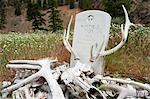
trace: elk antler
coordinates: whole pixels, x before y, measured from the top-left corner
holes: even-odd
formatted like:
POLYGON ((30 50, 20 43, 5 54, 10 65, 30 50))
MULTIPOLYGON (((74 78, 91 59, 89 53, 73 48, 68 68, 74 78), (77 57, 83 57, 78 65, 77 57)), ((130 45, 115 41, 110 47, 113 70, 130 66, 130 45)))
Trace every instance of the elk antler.
MULTIPOLYGON (((52 99, 65 99, 62 91, 59 85, 54 77, 53 78, 52 70, 49 66, 51 65, 51 62, 54 62, 46 58, 47 59, 44 59, 36 61, 28 61, 30 62, 26 61, 28 63, 32 62, 30 63, 35 63, 40 65, 41 67, 41 69, 37 72, 34 74, 33 74, 30 76, 24 79, 20 82, 11 86, 8 87, 2 90, 1 93, 10 92, 31 82, 40 77, 46 78, 44 79, 47 81, 50 91, 51 89, 52 99)), ((23 60, 19 61, 19 60, 16 62, 23 62, 23 60)), ((17 67, 20 68, 20 67, 21 66, 17 67)))
POLYGON ((79 60, 80 59, 77 53, 76 52, 71 46, 68 40, 69 39, 69 35, 71 23, 73 18, 73 17, 72 15, 68 26, 67 33, 66 35, 66 28, 64 31, 63 42, 66 48, 70 53, 71 51, 71 53, 74 57, 75 60, 79 60))
POLYGON ((131 25, 132 26, 133 25, 134 27, 134 24, 130 22, 127 11, 126 10, 124 6, 125 5, 122 5, 125 15, 125 21, 126 19, 124 30, 123 28, 123 24, 121 25, 122 39, 120 43, 115 47, 109 50, 105 51, 101 51, 99 54, 99 56, 103 56, 108 55, 113 53, 122 47, 125 43, 127 39, 128 35, 128 31, 131 25))
MULTIPOLYGON (((8 68, 21 69, 30 69, 33 70, 31 69, 35 70, 33 69, 37 70, 41 69, 42 66, 39 64, 37 63, 41 61, 42 60, 12 60, 8 62, 10 63, 5 66, 8 68)), ((54 60, 50 60, 51 63, 59 61, 56 59, 54 60)))
POLYGON ((125 80, 117 78, 111 78, 103 77, 99 79, 103 80, 112 81, 113 81, 122 83, 127 84, 138 86, 141 88, 145 89, 150 92, 150 86, 148 84, 144 84, 137 82, 136 82, 132 80, 125 80))

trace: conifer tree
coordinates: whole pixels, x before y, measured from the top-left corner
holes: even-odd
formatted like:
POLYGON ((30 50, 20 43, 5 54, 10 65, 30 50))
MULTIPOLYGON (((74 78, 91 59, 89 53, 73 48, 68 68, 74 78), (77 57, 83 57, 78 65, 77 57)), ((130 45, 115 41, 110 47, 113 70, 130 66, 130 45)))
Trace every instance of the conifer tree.
POLYGON ((48 12, 49 14, 50 12, 48 23, 49 21, 49 29, 50 27, 49 31, 50 30, 53 32, 57 32, 55 31, 62 30, 63 29, 62 24, 62 22, 60 14, 58 9, 57 8, 57 0, 49 0, 51 1, 50 4, 50 8, 48 12))
POLYGON ((6 20, 5 17, 5 9, 1 9, 0 7, 0 29, 4 28, 5 26, 6 21, 4 20, 6 20))
POLYGON ((21 0, 15 0, 15 5, 14 3, 15 7, 15 15, 19 16, 20 14, 21 16, 21 0))
POLYGON ((46 20, 42 17, 46 14, 42 14, 40 10, 41 10, 41 9, 37 3, 33 3, 29 1, 28 3, 28 7, 27 14, 28 21, 32 21, 32 26, 34 31, 37 30, 47 30, 42 27, 44 24, 45 26, 45 22, 46 20))
POLYGON ((79 7, 83 10, 87 10, 92 8, 92 4, 93 0, 79 0, 79 7))
POLYGON ((70 6, 69 5, 70 9, 74 9, 75 8, 74 1, 75 0, 70 0, 69 4, 70 6))
POLYGON ((43 10, 49 9, 48 8, 48 4, 47 0, 44 0, 43 3, 43 10))
POLYGON ((5 19, 6 21, 5 16, 6 18, 5 13, 5 1, 4 0, 0 0, 0 29, 1 29, 5 27, 5 22, 6 24, 5 19))
POLYGON ((32 17, 33 5, 31 1, 32 0, 28 0, 27 3, 27 20, 30 21, 32 20, 32 17))
POLYGON ((126 9, 129 10, 132 3, 132 0, 102 0, 103 5, 105 6, 105 10, 109 13, 111 14, 111 16, 115 17, 119 17, 124 15, 124 13, 122 9, 122 5, 125 5, 126 9))

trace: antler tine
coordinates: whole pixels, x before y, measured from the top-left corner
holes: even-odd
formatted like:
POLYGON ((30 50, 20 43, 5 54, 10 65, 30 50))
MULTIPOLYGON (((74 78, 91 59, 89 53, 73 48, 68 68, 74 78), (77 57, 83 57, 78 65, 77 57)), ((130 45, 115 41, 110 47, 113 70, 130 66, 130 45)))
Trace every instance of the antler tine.
POLYGON ((125 21, 126 19, 125 26, 123 29, 123 24, 121 25, 122 39, 120 43, 115 47, 109 50, 105 51, 101 51, 99 54, 99 56, 105 56, 113 53, 122 47, 125 43, 127 39, 128 35, 128 31, 131 25, 136 26, 134 24, 130 22, 127 11, 124 6, 125 5, 122 5, 125 15, 125 21))
POLYGON ((150 92, 150 86, 146 84, 141 84, 143 83, 136 82, 132 80, 126 80, 117 78, 113 78, 103 77, 102 78, 98 77, 98 79, 102 80, 113 81, 122 83, 127 84, 134 85, 135 86, 139 86, 141 88, 145 89, 150 92))
POLYGON ((8 87, 2 90, 1 89, 1 93, 10 92, 14 90, 19 88, 19 87, 24 85, 28 83, 29 82, 30 82, 39 77, 39 72, 36 73, 28 77, 22 81, 14 85, 8 87))
POLYGON ((66 32, 66 28, 64 31, 63 42, 68 51, 75 57, 75 60, 79 60, 80 59, 76 52, 74 51, 70 44, 68 40, 69 39, 69 35, 71 23, 73 18, 73 16, 71 16, 71 19, 70 19, 67 31, 67 35, 66 32))
POLYGON ((124 36, 125 42, 127 39, 129 27, 132 25, 135 26, 134 24, 130 22, 127 11, 124 6, 125 5, 122 5, 125 15, 125 19, 126 23, 125 24, 125 28, 124 29, 122 28, 123 31, 124 30, 123 32, 122 30, 122 33, 124 36))
POLYGON ((37 65, 25 64, 7 64, 6 67, 8 68, 21 69, 32 69, 30 70, 34 69, 37 70, 41 69, 41 67, 37 65))
POLYGON ((69 22, 67 30, 67 37, 66 35, 68 41, 69 38, 69 34, 72 21, 73 17, 73 15, 72 15, 69 22))
MULTIPOLYGON (((92 45, 90 52, 90 62, 94 62, 99 56, 99 51, 100 53, 102 49, 104 44, 104 40, 103 40, 101 45, 98 49, 96 54, 94 56, 93 51, 94 53, 93 49, 94 51, 94 45, 92 45)), ((105 38, 105 37, 104 36, 104 38, 105 38)))

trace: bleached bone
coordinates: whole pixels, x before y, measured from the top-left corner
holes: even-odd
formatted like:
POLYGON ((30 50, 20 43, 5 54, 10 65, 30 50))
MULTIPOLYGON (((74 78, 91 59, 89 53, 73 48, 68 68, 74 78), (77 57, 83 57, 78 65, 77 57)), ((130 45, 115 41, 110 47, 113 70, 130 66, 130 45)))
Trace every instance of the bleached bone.
MULTIPOLYGON (((8 62, 10 63, 6 65, 7 68, 11 68, 22 69, 40 69, 41 68, 40 64, 37 64, 42 60, 12 60, 8 62), (17 64, 18 64, 18 65, 17 66, 17 64)), ((59 61, 56 59, 54 60, 50 60, 51 63, 59 61)))
MULTIPOLYGON (((133 25, 135 24, 131 23, 128 17, 127 11, 126 10, 124 6, 123 5, 123 9, 125 13, 126 22, 125 25, 125 29, 123 29, 123 24, 121 28, 122 34, 122 40, 117 46, 112 49, 106 51, 102 51, 101 50, 102 48, 102 47, 101 45, 99 50, 100 51, 102 52, 99 53, 99 56, 104 56, 112 53, 116 51, 122 47, 126 41, 127 39, 129 27, 132 25, 133 25)), ((70 70, 68 70, 67 75, 66 73, 66 78, 69 78, 67 79, 69 80, 65 79, 66 81, 64 82, 68 82, 65 84, 70 84, 68 83, 73 82, 73 77, 74 79, 74 81, 78 82, 79 87, 80 86, 87 91, 86 89, 89 88, 85 85, 87 84, 80 78, 80 80, 75 79, 75 77, 76 77, 78 76, 74 74, 76 73, 74 73, 73 72, 70 68, 70 70), (71 76, 72 74, 70 73, 73 73, 74 75, 76 76, 71 76), (70 77, 67 76, 68 74, 70 77), (79 82, 82 81, 82 83, 79 82)), ((71 47, 69 43, 68 44, 68 45, 64 43, 64 44, 69 51, 75 56, 77 56, 77 55, 73 53, 76 53, 71 47), (71 48, 72 50, 72 51, 70 50, 71 48)), ((68 41, 69 35, 69 33, 68 35, 70 28, 70 22, 68 26, 67 37, 65 33, 64 37, 65 35, 68 41)), ((126 89, 129 89, 127 88, 123 90, 122 88, 121 94, 123 91, 124 93, 126 89)), ((85 70, 81 68, 80 68, 81 71, 85 70)), ((124 96, 126 95, 122 95, 122 93, 120 97, 124 96)), ((77 68, 75 64, 75 68, 73 69, 77 68)), ((92 57, 93 57, 92 53, 91 56, 92 57)), ((79 75, 81 73, 80 71, 79 75)), ((98 57, 97 55, 96 58, 98 57)), ((75 72, 77 73, 79 72, 75 72)), ((72 18, 71 19, 72 21, 72 18)))
POLYGON ((17 64, 19 65, 13 64, 9 64, 5 66, 8 68, 19 69, 34 69, 38 70, 42 67, 36 65, 32 66, 34 65, 26 64, 17 64))
POLYGON ((102 80, 113 81, 125 84, 129 84, 132 85, 137 86, 144 89, 149 91, 150 93, 150 85, 146 84, 141 84, 143 83, 136 82, 132 80, 125 80, 117 78, 112 78, 104 77, 100 78, 102 77, 98 78, 98 79, 102 80))
POLYGON ((11 82, 9 81, 3 81, 2 84, 3 89, 4 88, 9 86, 10 84, 11 86, 11 82))
POLYGON ((32 99, 33 98, 30 94, 29 89, 31 85, 32 84, 28 84, 24 86, 19 88, 20 89, 18 89, 14 91, 13 91, 12 95, 13 99, 32 99))
MULTIPOLYGON (((3 81, 2 84, 2 88, 5 88, 11 85, 11 82, 9 81, 3 81)), ((9 92, 5 92, 7 93, 2 93, 2 99, 4 99, 8 96, 9 92)), ((1 96, 0 98, 1 99, 1 96)))
MULTIPOLYGON (((106 31, 100 31, 105 33, 101 33, 101 39, 103 39, 99 42, 102 44, 98 45, 92 45, 95 44, 90 41, 86 44, 89 44, 88 47, 92 44, 91 48, 90 55, 86 54, 87 55, 80 55, 81 57, 79 57, 78 53, 82 54, 83 53, 85 54, 81 48, 79 48, 79 50, 76 48, 72 48, 68 41, 70 28, 72 20, 72 16, 71 18, 68 26, 67 33, 66 35, 66 29, 64 32, 64 39, 63 37, 64 44, 68 50, 70 53, 71 51, 72 56, 74 56, 74 59, 71 60, 71 65, 71 67, 74 62, 72 62, 75 59, 75 60, 78 59, 82 58, 81 59, 81 61, 86 62, 84 63, 93 62, 92 68, 94 69, 95 74, 102 74, 103 72, 104 67, 103 64, 103 56, 105 56, 113 53, 121 48, 125 43, 127 39, 128 33, 128 31, 131 25, 135 25, 134 24, 130 22, 127 11, 126 10, 124 6, 122 6, 125 14, 125 20, 126 20, 125 24, 125 28, 124 29, 122 24, 121 27, 122 35, 122 39, 120 43, 115 47, 109 50, 104 51, 106 50, 105 49, 107 45, 108 39, 107 37, 109 37, 109 33, 107 33, 109 29, 108 29, 109 27, 110 26, 105 24, 103 25, 106 25, 106 31), (89 59, 88 61, 86 57, 84 60, 83 56, 85 57, 85 56, 89 57, 89 59), (95 46, 97 46, 100 48, 95 48, 95 46), (93 52, 94 47, 95 49, 93 52), (76 51, 77 49, 77 53, 76 51), (96 55, 93 55, 94 54, 96 55)), ((102 14, 101 16, 106 17, 108 18, 105 21, 109 22, 108 23, 108 25, 110 20, 111 18, 111 17, 105 13, 104 12, 94 12, 96 13, 100 16, 100 13, 102 14)), ((77 44, 74 44, 77 43, 82 43, 82 41, 76 38, 79 37, 79 33, 78 32, 80 32, 78 31, 74 31, 77 32, 75 36, 74 39, 76 40, 75 42, 75 43, 73 42, 73 43, 77 48, 77 44), (78 33, 78 35, 77 34, 77 33, 78 33)), ((90 10, 88 13, 87 11, 85 15, 83 13, 82 16, 84 16, 93 15, 94 17, 98 17, 96 15, 94 16, 92 12, 91 14, 90 10)), ((93 34, 94 36, 98 36, 99 35, 94 35, 94 33, 93 32, 91 33, 87 33, 88 36, 91 36, 88 34, 93 34)), ((78 20, 79 21, 81 20, 81 15, 79 19, 79 17, 77 18, 78 20)), ((97 25, 94 25, 95 27, 100 25, 99 24, 93 23, 97 25)), ((89 24, 87 25, 92 26, 92 22, 89 24)), ((80 24, 82 26, 82 24, 84 24, 83 26, 86 24, 84 23, 80 24)), ((96 40, 94 42, 98 43, 98 41, 96 40)), ((81 27, 85 30, 84 27, 81 27)), ((86 32, 87 31, 82 31, 82 32, 86 32)), ((97 20, 99 19, 94 18, 97 20)), ((75 29, 77 27, 76 25, 75 29)), ((88 50, 84 51, 87 52, 87 51, 88 50)), ((87 35, 82 35, 85 36, 87 35)), ((94 20, 93 18, 92 20, 94 20)), ((86 19, 85 21, 87 21, 86 19)), ((79 23, 78 21, 78 25, 79 23)), ((96 39, 98 38, 94 38, 96 39)))
MULTIPOLYGON (((2 90, 1 92, 3 93, 12 91, 19 88, 20 87, 27 84, 28 83, 32 82, 33 80, 39 77, 44 77, 48 83, 49 87, 51 91, 52 97, 52 99, 64 99, 64 96, 62 91, 56 80, 53 78, 52 71, 49 66, 51 65, 51 61, 48 60, 48 59, 45 59, 37 61, 37 63, 36 62, 34 63, 39 64, 41 67, 41 69, 36 73, 28 77, 21 82, 18 83, 2 90)), ((26 62, 29 63, 31 62, 26 62)))
MULTIPOLYGON (((148 97, 149 93, 149 92, 145 90, 141 90, 139 91, 134 88, 132 87, 134 86, 128 85, 126 87, 124 86, 125 85, 121 86, 114 84, 104 84, 102 85, 101 86, 102 89, 106 89, 107 90, 108 89, 116 91, 120 92, 119 93, 119 95, 117 99, 124 99, 126 97, 130 97, 128 96, 132 97, 148 97)), ((147 99, 149 98, 145 98, 147 99)))
MULTIPOLYGON (((99 81, 100 81, 105 84, 108 84, 103 87, 107 88, 111 88, 110 89, 119 91, 119 97, 116 99, 122 99, 128 96, 137 96, 135 92, 136 90, 136 86, 140 87, 149 91, 150 90, 149 85, 143 84, 137 82, 126 80, 114 78, 109 78, 97 75, 93 78, 90 78, 90 74, 84 74, 84 72, 89 72, 93 71, 91 67, 92 67, 92 63, 91 61, 87 63, 82 63, 78 54, 75 49, 73 49, 69 43, 68 39, 69 39, 70 26, 72 21, 72 16, 68 25, 67 34, 65 29, 64 33, 63 40, 65 46, 68 50, 74 56, 74 60, 76 60, 76 63, 74 67, 68 68, 62 66, 62 68, 58 67, 54 67, 53 71, 50 67, 51 63, 55 62, 57 61, 49 61, 45 59, 43 60, 18 60, 12 61, 6 66, 10 68, 21 69, 29 69, 33 70, 35 69, 39 70, 39 71, 32 75, 26 78, 20 82, 7 88, 2 90, 2 92, 8 92, 17 89, 16 91, 14 91, 13 95, 19 99, 23 97, 22 91, 21 93, 19 90, 24 90, 23 92, 26 93, 26 97, 30 97, 29 87, 24 87, 25 89, 22 86, 34 81, 40 77, 44 77, 48 83, 49 89, 51 90, 45 89, 48 91, 46 91, 48 95, 48 99, 63 99, 65 98, 62 92, 61 88, 63 89, 63 87, 60 88, 56 80, 61 76, 61 80, 63 80, 66 86, 70 87, 71 90, 72 90, 73 94, 78 95, 81 90, 85 93, 87 99, 89 99, 89 95, 90 96, 95 99, 97 98, 93 95, 89 93, 89 92, 91 88, 95 89, 104 99, 106 99, 106 97, 103 91, 99 90, 91 84, 94 82, 99 81), (127 86, 120 86, 116 84, 114 86, 111 82, 110 84, 109 81, 124 83, 127 86)), ((125 27, 123 30, 123 25, 121 26, 122 36, 122 41, 117 46, 112 49, 105 51, 103 51, 107 44, 105 40, 106 39, 107 39, 105 34, 104 37, 105 38, 102 42, 102 46, 99 47, 99 49, 98 54, 94 55, 93 48, 95 46, 92 46, 91 53, 91 60, 97 59, 99 57, 107 55, 112 53, 122 47, 125 42, 127 39, 128 34, 128 30, 131 25, 133 25, 129 20, 128 15, 126 10, 123 5, 123 7, 125 14, 126 20, 125 27), (98 55, 100 56, 95 56, 98 55)), ((39 99, 43 93, 39 92, 37 96, 33 96, 33 97, 37 97, 37 99, 39 99)), ((66 92, 66 98, 70 97, 69 96, 66 92)), ((109 19, 108 22, 105 23, 109 23, 109 19)), ((33 82, 32 85, 34 85, 33 82)), ((70 90, 66 90, 69 91, 71 91, 70 90)), ((100 68, 95 68, 98 69, 100 68)))
POLYGON ((75 66, 76 67, 72 67, 68 69, 62 73, 61 78, 64 82, 66 85, 70 85, 70 83, 74 83, 75 85, 80 87, 86 92, 88 92, 92 87, 94 89, 103 96, 104 99, 106 99, 106 98, 101 91, 100 91, 95 87, 92 85, 91 85, 88 83, 84 81, 82 81, 84 80, 80 77, 82 72, 85 71, 83 72, 88 71, 92 68, 85 68, 87 67, 86 64, 83 64, 78 60, 75 66))
POLYGON ((132 80, 126 80, 117 78, 103 77, 100 75, 96 75, 93 79, 93 80, 98 81, 99 81, 99 80, 104 82, 104 85, 100 86, 105 89, 110 88, 110 89, 119 91, 120 94, 119 95, 117 99, 124 99, 123 97, 131 96, 135 97, 136 95, 136 97, 144 97, 148 96, 148 93, 150 93, 150 86, 150 85, 146 84, 141 84, 143 83, 136 82, 132 80), (128 85, 126 86, 128 87, 120 86, 119 86, 115 84, 111 85, 113 84, 109 84, 110 81, 113 82, 111 81, 118 83, 118 82, 124 84, 128 85), (140 90, 139 92, 137 90, 139 89, 143 89, 141 92, 140 90), (144 95, 140 94, 142 93, 143 93, 142 91, 144 91, 144 95), (147 92, 143 90, 146 90, 149 91, 149 92, 147 92), (138 96, 137 96, 137 92, 139 93, 139 94, 138 96), (102 81, 105 80, 106 82, 102 81), (109 82, 107 82, 108 80, 109 82))
POLYGON ((66 30, 64 30, 63 42, 68 51, 73 55, 75 60, 79 60, 80 59, 77 53, 76 52, 71 46, 68 40, 69 39, 69 35, 71 23, 73 18, 73 16, 71 16, 71 19, 70 19, 67 31, 67 35, 66 32, 66 30))
POLYGON ((19 92, 18 91, 14 91, 12 94, 12 98, 15 99, 23 99, 22 94, 19 92))
POLYGON ((149 89, 150 87, 150 85, 146 84, 144 84, 130 80, 125 80, 116 78, 104 77, 101 75, 97 75, 91 79, 89 78, 87 78, 83 81, 87 80, 85 81, 92 83, 100 81, 105 85, 101 85, 102 88, 100 89, 106 89, 106 90, 108 89, 115 90, 119 92, 119 95, 117 99, 124 99, 123 97, 131 96, 134 97, 145 97, 149 95, 148 93, 150 93, 149 89), (118 83, 118 82, 124 84, 121 86, 116 84, 118 83), (138 91, 138 89, 143 89, 140 91, 138 91), (138 96, 137 94, 138 92, 138 96))
MULTIPOLYGON (((96 91, 103 97, 103 99, 107 99, 103 93, 95 87, 93 85, 91 85, 87 82, 86 81, 83 81, 83 79, 81 77, 74 77, 74 79, 72 83, 74 84, 72 87, 73 90, 75 90, 75 92, 73 92, 73 94, 78 92, 79 95, 79 92, 81 92, 81 90, 86 93, 89 93, 90 92, 90 89, 93 89, 96 91), (79 87, 81 87, 79 88, 79 87), (81 89, 80 89, 81 88, 81 89)), ((71 86, 71 84, 67 84, 67 86, 71 86)), ((93 95, 92 94, 88 94, 93 97, 93 95)), ((87 96, 86 96, 87 97, 87 96)))
POLYGON ((127 96, 131 96, 135 97, 136 95, 136 89, 135 89, 130 85, 125 86, 127 87, 117 85, 115 84, 116 85, 108 84, 103 84, 105 85, 100 86, 105 89, 109 89, 114 90, 119 92, 119 97, 118 95, 117 99, 123 99, 127 97, 127 96))
POLYGON ((47 94, 45 92, 41 92, 39 91, 38 93, 34 94, 33 90, 30 90, 31 84, 28 84, 24 86, 14 91, 13 91, 12 95, 13 99, 43 99, 47 98, 47 94))
POLYGON ((109 50, 103 51, 102 50, 99 54, 99 56, 105 56, 113 53, 120 49, 125 43, 127 39, 128 35, 128 31, 130 27, 130 26, 134 26, 134 24, 130 22, 127 11, 126 10, 124 6, 125 5, 122 5, 125 15, 125 19, 126 23, 125 21, 125 26, 123 30, 123 24, 121 25, 122 39, 120 43, 115 47, 109 50))

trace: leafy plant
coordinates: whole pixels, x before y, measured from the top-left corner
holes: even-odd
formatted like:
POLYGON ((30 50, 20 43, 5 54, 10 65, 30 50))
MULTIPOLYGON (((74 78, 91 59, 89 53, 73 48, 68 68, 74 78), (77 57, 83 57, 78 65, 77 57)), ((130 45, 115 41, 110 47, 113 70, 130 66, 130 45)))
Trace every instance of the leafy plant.
POLYGON ((69 4, 70 6, 69 5, 70 9, 73 9, 75 7, 74 2, 74 0, 70 0, 69 4))
POLYGON ((46 20, 42 17, 46 14, 43 14, 41 13, 39 5, 36 3, 32 3, 30 0, 28 3, 28 7, 27 14, 28 16, 27 17, 29 21, 32 21, 32 26, 34 31, 37 30, 47 30, 43 28, 43 27, 41 26, 46 25, 45 22, 46 20))
POLYGON ((91 9, 92 7, 92 0, 79 0, 79 7, 83 10, 91 9))
MULTIPOLYGON (((106 56, 106 66, 105 71, 121 76, 124 76, 137 79, 142 80, 146 78, 150 80, 150 75, 149 71, 150 71, 149 65, 150 59, 149 60, 150 54, 149 50, 150 48, 150 29, 149 27, 145 27, 141 27, 131 28, 129 32, 129 36, 125 46, 124 46, 119 50, 113 54, 106 56)), ((52 57, 51 52, 58 53, 55 51, 57 47, 58 48, 60 49, 60 45, 62 45, 62 34, 56 33, 46 33, 42 31, 36 31, 36 32, 29 34, 22 34, 14 33, 0 34, 0 50, 2 50, 2 52, 0 52, 0 74, 4 73, 5 69, 6 70, 5 66, 8 62, 8 60, 17 59, 37 59, 47 57, 52 57)), ((112 24, 112 26, 110 30, 110 38, 109 42, 108 49, 113 47, 119 43, 121 39, 120 25, 114 24, 112 24)))
POLYGON ((5 11, 5 1, 4 0, 0 0, 0 29, 4 28, 5 26, 6 21, 5 16, 6 18, 5 11))
POLYGON ((61 35, 57 34, 47 33, 48 34, 41 32, 43 31, 39 31, 40 33, 35 32, 31 34, 22 34, 14 33, 4 34, 0 34, 0 49, 3 51, 1 52, 0 53, 0 73, 2 73, 1 71, 6 70, 6 68, 5 67, 8 62, 8 60, 19 59, 35 59, 42 58, 50 56, 50 54, 55 48, 56 50, 57 45, 59 45, 62 40, 61 35))
MULTIPOLYGON (((149 27, 145 27, 141 26, 141 27, 132 28, 130 29, 128 39, 125 45, 119 50, 113 54, 106 56, 106 70, 112 73, 117 75, 124 76, 140 80, 144 81, 144 80, 146 81, 144 77, 149 78, 150 78, 150 76, 149 69, 150 71, 149 64, 149 60, 150 52, 149 54, 150 44, 150 39, 149 41, 150 35, 150 29, 149 27)), ((108 49, 113 47, 118 44, 121 40, 121 30, 120 25, 114 24, 113 23, 110 32, 110 38, 108 47, 109 47, 108 49)), ((149 80, 150 82, 150 79, 146 79, 149 80)))
POLYGON ((21 0, 15 0, 15 15, 19 16, 20 14, 21 16, 21 0))
POLYGON ((62 24, 61 15, 60 17, 59 10, 57 8, 57 4, 56 0, 51 0, 51 3, 49 4, 51 4, 48 12, 46 13, 49 13, 49 18, 48 23, 49 21, 49 27, 50 29, 53 33, 59 30, 62 30, 63 29, 62 24))
POLYGON ((123 16, 123 14, 124 14, 122 9, 122 5, 125 5, 126 8, 129 12, 132 2, 132 0, 102 0, 102 3, 105 7, 106 12, 110 13, 112 15, 110 16, 117 17, 123 16))

